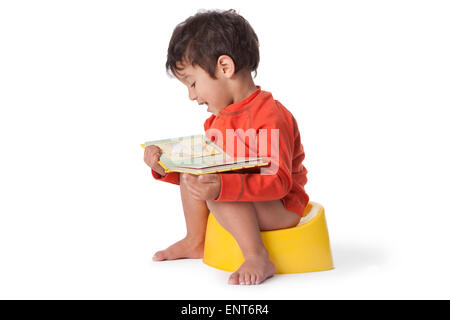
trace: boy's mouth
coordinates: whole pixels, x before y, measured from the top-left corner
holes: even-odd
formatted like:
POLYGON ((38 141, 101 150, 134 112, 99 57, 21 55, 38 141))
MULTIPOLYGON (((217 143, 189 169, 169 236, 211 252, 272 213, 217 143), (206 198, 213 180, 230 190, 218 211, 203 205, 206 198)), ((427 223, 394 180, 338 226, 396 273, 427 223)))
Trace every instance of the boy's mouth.
POLYGON ((207 105, 207 111, 211 111, 209 110, 209 106, 208 102, 200 102, 197 104, 202 105, 207 105))

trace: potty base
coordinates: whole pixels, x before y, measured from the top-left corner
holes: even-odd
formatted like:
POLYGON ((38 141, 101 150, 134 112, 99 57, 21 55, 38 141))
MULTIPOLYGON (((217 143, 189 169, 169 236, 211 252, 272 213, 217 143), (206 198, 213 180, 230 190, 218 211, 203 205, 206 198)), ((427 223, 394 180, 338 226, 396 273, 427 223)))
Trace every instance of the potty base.
MULTIPOLYGON (((318 203, 310 202, 305 210, 305 215, 296 227, 285 229, 269 231, 262 231, 261 236, 264 244, 269 253, 270 259, 274 265, 278 274, 287 273, 299 273, 330 270, 334 268, 332 257, 327 226, 325 218, 324 208, 318 203)), ((211 213, 208 218, 207 229, 205 238, 204 257, 203 262, 212 267, 222 270, 232 272, 236 271, 244 261, 242 253, 235 239, 217 221, 211 213)))

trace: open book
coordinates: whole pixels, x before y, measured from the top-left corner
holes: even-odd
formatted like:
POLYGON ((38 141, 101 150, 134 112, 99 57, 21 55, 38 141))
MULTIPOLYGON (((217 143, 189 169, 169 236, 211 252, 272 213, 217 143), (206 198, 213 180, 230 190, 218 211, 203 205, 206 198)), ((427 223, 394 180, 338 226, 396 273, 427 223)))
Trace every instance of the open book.
POLYGON ((267 166, 270 162, 264 161, 260 157, 234 158, 225 153, 222 149, 203 135, 193 135, 191 136, 181 137, 170 139, 144 142, 146 143, 140 145, 144 148, 151 145, 156 145, 162 150, 162 154, 160 158, 159 164, 164 168, 165 172, 182 172, 196 174, 204 174, 238 170, 247 168, 267 166))

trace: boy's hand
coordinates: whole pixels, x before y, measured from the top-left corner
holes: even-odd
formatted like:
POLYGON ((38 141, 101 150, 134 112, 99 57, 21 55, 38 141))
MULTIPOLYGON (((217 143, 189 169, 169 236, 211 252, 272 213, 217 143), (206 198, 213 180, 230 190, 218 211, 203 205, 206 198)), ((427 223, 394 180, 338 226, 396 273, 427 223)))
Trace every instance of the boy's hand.
POLYGON ((164 169, 158 162, 162 153, 162 151, 158 146, 154 145, 150 145, 145 148, 144 157, 144 162, 151 168, 156 172, 162 176, 166 176, 164 169))
POLYGON ((221 189, 221 180, 219 174, 208 174, 200 175, 186 174, 182 174, 181 178, 186 185, 188 189, 192 195, 194 199, 199 200, 215 200, 219 196, 221 189))

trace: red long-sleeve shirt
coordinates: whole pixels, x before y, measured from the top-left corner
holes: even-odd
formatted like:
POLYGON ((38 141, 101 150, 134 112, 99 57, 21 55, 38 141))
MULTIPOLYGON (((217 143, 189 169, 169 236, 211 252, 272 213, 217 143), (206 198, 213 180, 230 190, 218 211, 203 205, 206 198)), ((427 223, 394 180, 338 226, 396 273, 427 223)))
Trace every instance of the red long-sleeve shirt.
MULTIPOLYGON (((261 90, 259 86, 256 91, 244 100, 230 105, 223 109, 218 116, 212 115, 205 121, 204 128, 207 136, 229 154, 233 156, 261 156, 270 161, 270 167, 260 169, 262 173, 219 173, 221 180, 221 191, 216 201, 265 201, 281 199, 286 209, 302 216, 309 199, 304 189, 307 179, 307 169, 301 164, 305 156, 296 120, 288 110, 278 101, 273 99, 271 93, 261 90), (238 140, 242 142, 245 154, 239 154, 238 140), (257 139, 253 143, 250 137, 252 132, 256 134, 257 139), (226 129, 235 129, 231 131, 226 129)), ((151 170, 155 179, 172 183, 179 184, 179 173, 169 173, 163 177, 151 170)))

